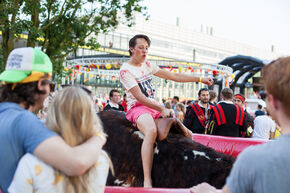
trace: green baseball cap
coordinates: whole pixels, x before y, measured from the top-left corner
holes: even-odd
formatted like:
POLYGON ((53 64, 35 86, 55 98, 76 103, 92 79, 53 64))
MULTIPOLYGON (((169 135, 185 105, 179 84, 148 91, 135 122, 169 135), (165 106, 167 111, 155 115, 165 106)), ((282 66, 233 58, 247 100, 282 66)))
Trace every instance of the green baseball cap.
POLYGON ((33 72, 52 73, 52 64, 49 57, 43 52, 41 50, 34 48, 29 47, 25 47, 23 48, 19 48, 15 49, 10 53, 8 57, 6 66, 5 71, 0 74, 0 80, 3 81, 10 83, 15 83, 20 82, 30 75, 33 72))

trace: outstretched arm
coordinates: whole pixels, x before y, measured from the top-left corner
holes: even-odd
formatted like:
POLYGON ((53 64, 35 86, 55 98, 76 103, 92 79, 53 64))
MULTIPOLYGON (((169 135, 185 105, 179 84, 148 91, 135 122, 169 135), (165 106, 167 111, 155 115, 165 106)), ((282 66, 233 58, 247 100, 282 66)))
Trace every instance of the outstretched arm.
POLYGON ((212 78, 208 77, 198 77, 186 74, 177 73, 179 74, 174 73, 161 69, 159 69, 157 73, 153 74, 161 78, 167 79, 178 82, 201 82, 210 86, 214 83, 212 78))
POLYGON ((49 138, 44 141, 37 147, 33 153, 40 159, 63 172, 67 175, 72 176, 78 176, 83 174, 92 166, 97 162, 99 155, 106 140, 99 136, 94 136, 92 137, 84 143, 78 146, 72 147, 66 144, 62 138, 58 136, 54 136, 49 138))

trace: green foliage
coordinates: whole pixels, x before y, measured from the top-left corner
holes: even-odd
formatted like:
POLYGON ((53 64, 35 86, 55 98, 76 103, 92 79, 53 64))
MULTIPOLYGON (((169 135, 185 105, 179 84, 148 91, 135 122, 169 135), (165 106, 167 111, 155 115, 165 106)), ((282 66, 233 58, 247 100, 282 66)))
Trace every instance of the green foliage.
POLYGON ((0 72, 4 71, 4 67, 5 69, 4 65, 4 61, 3 58, 4 60, 3 55, 3 50, 1 44, 0 46, 0 72))
POLYGON ((54 71, 60 78, 63 74, 63 68, 61 63, 68 54, 74 51, 80 46, 88 46, 92 49, 100 47, 95 37, 100 33, 105 33, 115 28, 121 22, 126 23, 130 26, 134 24, 134 13, 139 12, 147 16, 146 8, 140 5, 141 0, 2 0, 0 3, 0 29, 2 32, 2 48, 8 51, 4 53, 4 62, 14 45, 12 41, 16 38, 15 34, 28 34, 27 46, 33 47, 38 46, 48 54, 54 63, 54 71), (3 33, 8 35, 3 36, 3 33))

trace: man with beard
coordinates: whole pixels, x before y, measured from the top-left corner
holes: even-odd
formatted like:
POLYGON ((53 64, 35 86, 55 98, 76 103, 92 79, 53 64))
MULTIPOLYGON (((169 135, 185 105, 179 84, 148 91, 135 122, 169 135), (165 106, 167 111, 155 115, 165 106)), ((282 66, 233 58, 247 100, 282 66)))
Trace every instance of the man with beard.
POLYGON ((208 121, 210 112, 211 106, 209 103, 209 92, 208 88, 203 88, 199 90, 198 95, 199 99, 198 103, 192 104, 188 106, 186 112, 184 121, 184 125, 188 128, 194 133, 199 133, 204 134, 205 132, 205 128, 208 121))

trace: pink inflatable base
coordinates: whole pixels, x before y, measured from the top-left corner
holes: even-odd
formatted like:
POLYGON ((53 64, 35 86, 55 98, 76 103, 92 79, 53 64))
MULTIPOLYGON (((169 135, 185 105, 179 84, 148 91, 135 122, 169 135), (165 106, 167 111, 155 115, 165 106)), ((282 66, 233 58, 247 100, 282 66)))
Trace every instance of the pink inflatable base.
MULTIPOLYGON (((163 188, 144 188, 126 187, 119 187, 107 186, 105 189, 105 193, 190 193, 189 189, 177 189, 173 188, 169 189, 163 188)), ((218 191, 218 193, 220 192, 222 191, 218 191)))
POLYGON ((219 152, 237 157, 239 153, 240 153, 246 148, 249 146, 254 145, 262 144, 266 142, 267 142, 267 140, 263 140, 248 138, 231 137, 217 136, 209 135, 197 134, 193 134, 193 140, 202 144, 208 147, 210 147, 214 149, 219 152))
MULTIPOLYGON (((262 144, 268 141, 266 140, 259 140, 248 138, 226 137, 221 136, 217 136, 198 134, 194 134, 193 136, 193 140, 202 144, 208 147, 210 147, 222 153, 223 153, 237 157, 239 153, 240 153, 246 148, 249 146, 254 145, 262 144)), ((121 187, 117 187, 107 186, 105 189, 105 193, 190 193, 189 189, 185 189, 165 188, 149 188, 121 187)), ((221 193, 221 190, 217 191, 221 193)))

